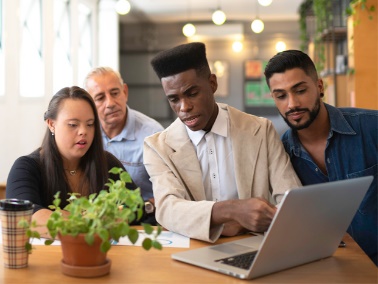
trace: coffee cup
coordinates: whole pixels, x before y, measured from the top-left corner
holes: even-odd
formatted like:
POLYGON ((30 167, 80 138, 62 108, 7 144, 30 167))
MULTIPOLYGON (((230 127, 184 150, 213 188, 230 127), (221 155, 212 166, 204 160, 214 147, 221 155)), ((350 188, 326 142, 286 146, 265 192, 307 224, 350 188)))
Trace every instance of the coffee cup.
POLYGON ((19 227, 19 222, 24 219, 30 223, 33 212, 33 203, 27 200, 13 199, 2 199, 0 202, 0 213, 2 232, 3 255, 4 267, 14 269, 27 267, 28 263, 28 251, 25 246, 29 239, 26 234, 26 229, 20 226, 19 227))

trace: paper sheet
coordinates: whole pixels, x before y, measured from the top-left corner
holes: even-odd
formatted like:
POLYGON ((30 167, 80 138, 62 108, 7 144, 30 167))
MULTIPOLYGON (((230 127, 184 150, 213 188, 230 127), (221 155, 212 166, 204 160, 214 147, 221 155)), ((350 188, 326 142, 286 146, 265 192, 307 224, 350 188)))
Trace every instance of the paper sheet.
MULTIPOLYGON (((157 240, 162 244, 163 248, 166 247, 173 247, 190 248, 190 238, 181 235, 168 231, 162 231, 157 240)), ((113 242, 112 245, 133 245, 126 236, 119 239, 119 243, 113 242)), ((134 245, 136 246, 140 246, 147 235, 144 234, 143 230, 138 230, 139 234, 139 237, 137 241, 134 245)), ((32 245, 43 245, 46 239, 43 238, 39 239, 32 239, 32 245)), ((55 240, 51 245, 59 245, 61 244, 59 240, 55 240)), ((0 243, 2 243, 2 238, 0 237, 0 243)), ((1 224, 0 226, 0 234, 1 236, 1 224)))
MULTIPOLYGON (((157 238, 160 243, 162 244, 163 248, 166 247, 174 247, 189 248, 190 244, 190 238, 181 235, 168 231, 162 231, 158 238, 157 238)), ((142 243, 146 236, 148 236, 143 233, 143 230, 138 230, 139 234, 139 237, 137 241, 134 245, 139 246, 141 246, 142 243)), ((120 238, 119 242, 118 243, 114 243, 112 244, 121 245, 133 245, 126 236, 125 238, 120 238)))

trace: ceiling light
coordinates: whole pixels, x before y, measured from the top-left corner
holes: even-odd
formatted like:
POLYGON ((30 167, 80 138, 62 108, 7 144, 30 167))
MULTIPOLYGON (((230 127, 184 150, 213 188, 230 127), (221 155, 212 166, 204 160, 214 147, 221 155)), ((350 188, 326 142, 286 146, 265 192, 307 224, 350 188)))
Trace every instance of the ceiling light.
POLYGON ((279 41, 277 42, 275 47, 277 52, 281 52, 285 50, 286 50, 286 46, 285 42, 281 41, 279 41))
MULTIPOLYGON (((264 25, 263 21, 259 19, 259 4, 256 0, 256 18, 252 21, 251 26, 252 31, 255 33, 261 33, 264 29, 264 25)), ((257 0, 259 1, 261 0, 257 0)))
POLYGON ((243 48, 243 46, 242 42, 238 41, 234 41, 236 42, 233 42, 232 47, 233 51, 239 53, 237 52, 241 52, 243 48))
POLYGON ((182 31, 184 35, 184 36, 188 37, 192 37, 196 33, 196 29, 194 25, 190 23, 190 12, 191 1, 189 0, 188 3, 187 9, 188 19, 188 23, 183 26, 182 31))
POLYGON ((253 32, 257 33, 261 33, 264 29, 264 25, 263 21, 257 18, 251 23, 251 28, 253 32))
POLYGON ((187 37, 190 37, 194 35, 196 31, 196 29, 194 25, 190 23, 185 24, 182 30, 183 34, 187 37))
POLYGON ((262 6, 269 6, 272 2, 272 0, 258 0, 259 4, 262 6))
POLYGON ((121 15, 125 15, 125 14, 129 13, 131 7, 129 2, 126 0, 118 0, 116 3, 115 8, 117 13, 121 15))
POLYGON ((215 11, 212 15, 212 20, 214 23, 214 24, 218 25, 222 25, 226 20, 226 16, 224 12, 221 10, 219 9, 215 11))

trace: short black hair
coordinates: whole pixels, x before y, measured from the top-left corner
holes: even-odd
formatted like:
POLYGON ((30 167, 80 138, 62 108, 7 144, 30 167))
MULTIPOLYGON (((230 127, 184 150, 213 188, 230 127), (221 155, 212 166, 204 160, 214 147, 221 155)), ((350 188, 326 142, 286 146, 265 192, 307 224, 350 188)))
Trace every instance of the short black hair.
POLYGON ((191 69, 195 69, 197 74, 204 72, 206 74, 210 74, 210 70, 208 62, 206 56, 206 48, 204 43, 198 42, 191 42, 193 43, 183 44, 175 47, 171 49, 166 50, 159 53, 151 60, 151 64, 155 72, 160 79, 180 73, 191 69))
POLYGON ((264 72, 268 86, 269 86, 269 79, 276 73, 282 73, 288 70, 296 68, 300 68, 309 76, 315 81, 319 80, 316 68, 313 61, 311 59, 307 54, 299 50, 285 50, 287 51, 280 52, 270 59, 268 63, 265 68, 265 72, 264 72))

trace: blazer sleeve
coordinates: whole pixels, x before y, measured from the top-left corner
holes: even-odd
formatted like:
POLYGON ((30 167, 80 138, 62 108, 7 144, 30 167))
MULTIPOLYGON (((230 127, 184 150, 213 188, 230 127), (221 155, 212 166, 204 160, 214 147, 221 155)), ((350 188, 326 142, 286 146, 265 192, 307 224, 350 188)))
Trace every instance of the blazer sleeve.
POLYGON ((268 120, 267 131, 267 142, 266 146, 267 150, 268 163, 269 178, 272 189, 272 193, 273 197, 275 203, 280 203, 283 196, 286 191, 294 188, 301 187, 302 185, 291 163, 289 155, 287 154, 278 134, 275 129, 272 123, 268 120))
POLYGON ((158 134, 145 138, 144 147, 144 163, 153 185, 156 209, 156 219, 162 226, 171 231, 193 238, 209 242, 215 242, 219 237, 223 229, 223 225, 211 227, 211 213, 214 202, 203 200, 195 200, 181 178, 180 174, 170 156, 174 151, 164 143, 164 139, 158 134))

